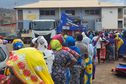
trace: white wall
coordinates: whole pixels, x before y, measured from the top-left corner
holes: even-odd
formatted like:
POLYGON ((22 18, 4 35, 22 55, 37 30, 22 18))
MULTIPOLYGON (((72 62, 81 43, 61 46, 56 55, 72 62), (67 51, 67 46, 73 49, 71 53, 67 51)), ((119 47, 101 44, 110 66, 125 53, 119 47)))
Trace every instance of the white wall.
POLYGON ((23 20, 32 20, 39 19, 39 10, 37 9, 23 9, 23 20))
POLYGON ((101 13, 102 17, 102 28, 105 29, 117 29, 118 27, 118 8, 102 8, 102 15, 101 13))

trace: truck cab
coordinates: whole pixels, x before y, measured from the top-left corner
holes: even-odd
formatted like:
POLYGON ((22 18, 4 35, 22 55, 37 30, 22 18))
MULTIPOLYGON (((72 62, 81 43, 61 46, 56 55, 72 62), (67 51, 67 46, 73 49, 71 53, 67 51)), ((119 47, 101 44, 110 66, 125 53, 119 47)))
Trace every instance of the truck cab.
POLYGON ((41 19, 43 20, 40 19, 38 20, 26 20, 18 21, 17 24, 17 29, 19 33, 18 36, 21 37, 24 42, 24 43, 28 43, 31 42, 31 38, 34 38, 42 35, 42 37, 43 35, 48 42, 50 41, 50 37, 51 39, 56 33, 56 20, 52 19, 41 19))
POLYGON ((43 35, 45 39, 49 42, 52 37, 56 34, 56 21, 52 19, 46 19, 44 20, 35 20, 31 21, 30 26, 30 27, 32 34, 32 38, 34 38, 42 35, 42 37, 43 35))

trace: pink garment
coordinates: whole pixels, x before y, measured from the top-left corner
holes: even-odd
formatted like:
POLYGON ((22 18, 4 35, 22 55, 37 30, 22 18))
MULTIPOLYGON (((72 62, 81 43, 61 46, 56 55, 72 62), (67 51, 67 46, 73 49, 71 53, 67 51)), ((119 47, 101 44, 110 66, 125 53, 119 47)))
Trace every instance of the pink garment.
MULTIPOLYGON (((59 40, 61 44, 64 42, 64 38, 63 38, 62 34, 58 34, 52 37, 52 41, 53 39, 58 40, 59 40)), ((51 49, 50 44, 49 43, 48 48, 50 51, 51 49)))
POLYGON ((58 34, 56 35, 51 39, 56 39, 60 41, 61 45, 64 41, 62 34, 58 34))
MULTIPOLYGON (((1 74, 0 75, 0 82, 4 79, 6 79, 6 76, 1 74)), ((7 80, 7 84, 10 84, 10 80, 7 80)))
POLYGON ((1 80, 6 77, 5 75, 1 75, 0 73, 0 80, 1 80))

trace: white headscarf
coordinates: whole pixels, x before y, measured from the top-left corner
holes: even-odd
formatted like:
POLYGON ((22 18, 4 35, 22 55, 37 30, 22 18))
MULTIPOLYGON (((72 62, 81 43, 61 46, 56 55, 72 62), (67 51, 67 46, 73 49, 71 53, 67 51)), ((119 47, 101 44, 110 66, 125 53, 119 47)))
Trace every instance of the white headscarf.
POLYGON ((33 45, 34 43, 35 45, 37 38, 33 38, 32 41, 33 45))
POLYGON ((46 40, 43 36, 39 36, 37 39, 37 41, 38 47, 37 47, 40 51, 44 51, 46 48, 47 50, 48 44, 46 40))
POLYGON ((89 45, 91 43, 91 39, 86 36, 85 32, 82 32, 83 38, 82 42, 87 45, 89 45))
POLYGON ((50 74, 52 71, 52 66, 54 58, 53 51, 51 50, 46 49, 48 48, 48 44, 46 40, 43 36, 39 36, 36 41, 37 41, 38 47, 37 45, 37 49, 38 49, 42 52, 44 53, 44 58, 45 58, 50 74))
POLYGON ((84 45, 85 43, 88 49, 88 54, 90 58, 91 56, 91 59, 93 59, 94 53, 94 48, 92 44, 91 43, 91 39, 86 36, 84 32, 82 32, 83 38, 82 43, 83 41, 84 45))
POLYGON ((83 39, 84 37, 88 37, 85 35, 85 32, 82 32, 83 39))

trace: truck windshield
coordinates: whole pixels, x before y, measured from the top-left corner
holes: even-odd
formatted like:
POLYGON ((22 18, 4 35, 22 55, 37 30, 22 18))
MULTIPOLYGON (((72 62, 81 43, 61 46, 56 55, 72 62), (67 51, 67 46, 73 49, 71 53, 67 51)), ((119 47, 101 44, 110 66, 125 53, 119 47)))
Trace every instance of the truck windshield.
POLYGON ((49 30, 53 29, 55 24, 54 23, 53 21, 35 21, 31 23, 32 27, 31 25, 32 29, 33 30, 49 30))

